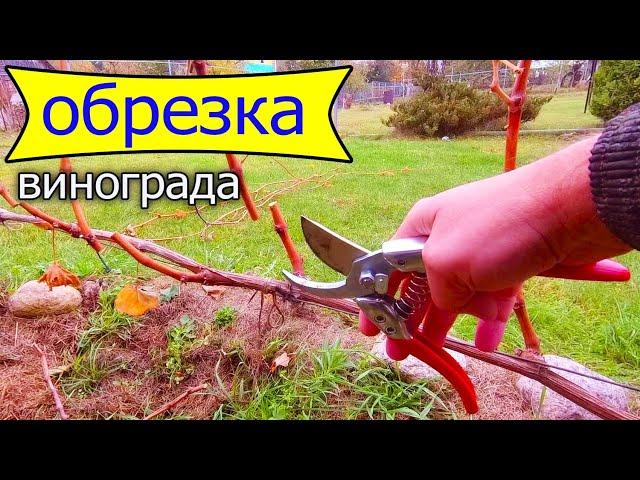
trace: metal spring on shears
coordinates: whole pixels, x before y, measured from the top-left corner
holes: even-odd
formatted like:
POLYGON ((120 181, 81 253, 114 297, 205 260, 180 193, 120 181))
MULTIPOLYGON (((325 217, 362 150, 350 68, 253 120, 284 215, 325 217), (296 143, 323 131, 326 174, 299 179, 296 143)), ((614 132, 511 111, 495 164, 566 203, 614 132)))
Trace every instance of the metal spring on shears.
POLYGON ((429 286, 426 274, 414 272, 410 277, 409 281, 401 297, 395 301, 395 309, 399 316, 406 320, 407 320, 414 311, 423 307, 429 299, 429 286))

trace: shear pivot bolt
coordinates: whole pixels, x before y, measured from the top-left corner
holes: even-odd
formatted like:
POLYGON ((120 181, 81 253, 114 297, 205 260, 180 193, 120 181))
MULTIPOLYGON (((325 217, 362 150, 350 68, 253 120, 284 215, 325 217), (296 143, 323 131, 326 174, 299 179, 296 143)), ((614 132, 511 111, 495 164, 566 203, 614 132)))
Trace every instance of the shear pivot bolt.
POLYGON ((379 323, 383 323, 385 320, 384 316, 380 315, 378 315, 375 317, 375 321, 379 323))
POLYGON ((373 286, 375 281, 373 276, 369 273, 365 273, 361 275, 360 279, 360 283, 363 287, 368 288, 372 287, 373 286))
POLYGON ((375 284, 374 288, 376 292, 377 293, 383 295, 387 293, 388 287, 388 281, 389 279, 387 275, 383 274, 376 274, 375 277, 375 284))
POLYGON ((388 334, 394 334, 396 331, 397 330, 393 327, 390 326, 386 328, 385 331, 388 334))

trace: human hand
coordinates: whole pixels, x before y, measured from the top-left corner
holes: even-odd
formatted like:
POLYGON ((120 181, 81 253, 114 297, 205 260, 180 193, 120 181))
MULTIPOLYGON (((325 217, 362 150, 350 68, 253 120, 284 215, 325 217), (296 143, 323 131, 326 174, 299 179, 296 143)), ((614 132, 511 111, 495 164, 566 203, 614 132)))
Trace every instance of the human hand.
POLYGON ((478 348, 491 351, 500 343, 518 291, 523 281, 556 265, 582 265, 627 252, 631 248, 611 234, 597 216, 589 188, 588 158, 597 138, 593 137, 574 144, 541 160, 508 173, 458 187, 418 201, 410 211, 393 238, 428 235, 423 256, 433 302, 440 309, 471 314, 479 318, 475 341, 478 348))

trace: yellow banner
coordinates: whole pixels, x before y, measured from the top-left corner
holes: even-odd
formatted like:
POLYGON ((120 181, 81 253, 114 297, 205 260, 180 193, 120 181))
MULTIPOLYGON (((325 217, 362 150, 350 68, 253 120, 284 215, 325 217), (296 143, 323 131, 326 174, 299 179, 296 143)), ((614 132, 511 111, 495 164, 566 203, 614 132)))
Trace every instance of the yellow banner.
POLYGON ((351 162, 352 158, 339 137, 331 118, 332 105, 352 66, 309 71, 251 75, 168 77, 109 75, 51 71, 11 67, 6 68, 22 96, 28 114, 21 134, 4 161, 9 162, 48 158, 144 152, 223 152, 287 156, 351 162))

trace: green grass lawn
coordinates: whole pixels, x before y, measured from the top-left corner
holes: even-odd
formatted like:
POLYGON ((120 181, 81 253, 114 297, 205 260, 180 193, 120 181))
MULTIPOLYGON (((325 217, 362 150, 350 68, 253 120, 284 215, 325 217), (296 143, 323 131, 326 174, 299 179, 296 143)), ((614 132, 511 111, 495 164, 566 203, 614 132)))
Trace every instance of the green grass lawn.
POLYGON ((386 119, 393 113, 389 105, 381 104, 377 105, 354 105, 350 110, 340 109, 338 113, 338 119, 337 126, 340 133, 343 137, 355 135, 378 136, 389 135, 394 130, 384 125, 381 119, 386 119))
POLYGON ((584 107, 587 91, 570 91, 555 94, 550 102, 544 105, 538 117, 534 120, 523 124, 523 130, 567 129, 591 128, 602 127, 602 120, 594 116, 588 111, 584 114, 584 107))
MULTIPOLYGON (((305 245, 297 218, 303 214, 317 220, 368 248, 375 249, 393 233, 407 211, 419 199, 457 185, 500 173, 505 139, 497 137, 465 138, 453 141, 396 139, 385 139, 347 138, 345 142, 355 159, 351 165, 301 159, 280 159, 296 178, 329 171, 340 172, 327 185, 295 191, 280 198, 279 202, 289 223, 292 236, 304 257, 307 273, 318 280, 330 280, 340 277, 318 261, 305 245), (376 173, 406 167, 411 170, 383 176, 376 173)), ((640 382, 640 298, 636 281, 626 284, 603 284, 536 278, 526 284, 529 311, 542 339, 545 352, 569 356, 603 373, 622 379, 640 382)), ((214 267, 281 278, 280 270, 289 266, 267 209, 259 221, 217 227, 213 238, 207 242, 195 237, 166 243, 169 247, 214 267)), ((29 225, 16 229, 0 228, 0 269, 12 288, 40 274, 40 269, 51 261, 50 235, 29 225)), ((223 170, 226 165, 221 155, 191 154, 153 154, 86 158, 73 160, 76 171, 180 170, 190 172, 223 170)), ((136 194, 131 201, 85 201, 86 215, 93 227, 120 231, 129 224, 145 221, 154 213, 165 213, 188 208, 183 204, 164 200, 153 203, 148 211, 140 211, 136 194)), ((92 250, 80 241, 57 234, 58 254, 65 266, 82 275, 101 273, 101 265, 92 250)), ((245 163, 246 177, 253 190, 264 183, 286 179, 289 175, 270 157, 252 156, 245 163)), ((531 135, 521 138, 519 154, 520 163, 530 162, 562 147, 566 142, 557 137, 531 135)), ((171 220, 159 221, 140 231, 140 235, 149 238, 188 234, 202 228, 201 220, 192 215, 181 221, 171 220)), ((0 178, 15 192, 17 172, 22 171, 57 171, 57 160, 43 160, 26 164, 0 165, 0 178)), ((115 249, 109 249, 105 255, 107 262, 127 275, 135 275, 136 265, 128 256, 115 249)), ((57 216, 71 221, 71 210, 66 202, 34 202, 57 216)), ((517 323, 513 321, 508 328, 503 348, 508 352, 522 345, 517 323)), ((472 338, 474 320, 465 317, 455 326, 455 333, 467 339, 472 338)), ((202 213, 210 220, 239 205, 237 201, 220 205, 202 213)), ((636 273, 640 272, 640 255, 633 253, 620 259, 636 273)), ((376 121, 362 122, 362 130, 373 129, 376 121)), ((0 145, 10 145, 13 139, 0 136, 0 145)), ((373 118, 382 110, 377 108, 367 114, 373 118)))

